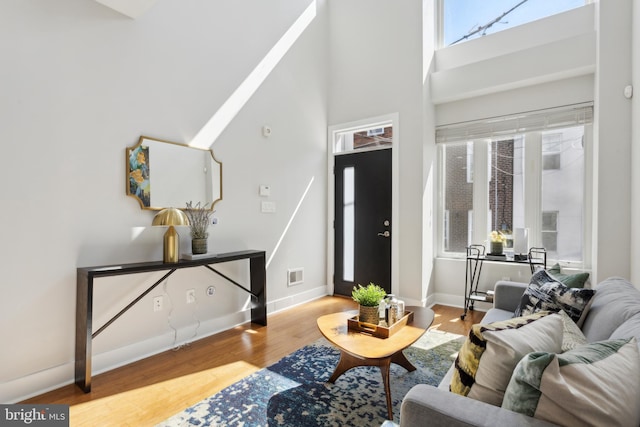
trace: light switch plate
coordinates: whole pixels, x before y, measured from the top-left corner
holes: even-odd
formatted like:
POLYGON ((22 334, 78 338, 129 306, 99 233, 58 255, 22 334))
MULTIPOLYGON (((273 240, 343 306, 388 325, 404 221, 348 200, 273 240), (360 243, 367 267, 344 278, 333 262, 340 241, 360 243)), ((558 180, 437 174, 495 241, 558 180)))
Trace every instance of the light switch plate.
POLYGON ((261 212, 264 213, 275 213, 276 211, 276 203, 272 201, 262 201, 261 204, 261 212))

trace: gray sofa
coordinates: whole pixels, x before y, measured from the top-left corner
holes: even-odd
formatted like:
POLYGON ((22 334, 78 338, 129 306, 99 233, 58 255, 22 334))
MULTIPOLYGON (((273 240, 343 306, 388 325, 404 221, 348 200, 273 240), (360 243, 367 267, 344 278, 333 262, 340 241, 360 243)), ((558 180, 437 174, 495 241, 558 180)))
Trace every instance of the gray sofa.
MULTIPOLYGON (((438 388, 423 384, 414 386, 404 398, 401 406, 400 427, 427 425, 431 426, 549 426, 554 424, 449 392, 448 388, 452 371, 450 371, 438 388)), ((595 286, 596 292, 582 327, 582 331, 589 342, 594 342, 609 339, 636 337, 640 341, 640 291, 622 278, 610 278, 595 286)), ((499 281, 495 287, 494 307, 488 310, 481 323, 489 323, 513 317, 514 313, 527 286, 526 283, 499 281)))

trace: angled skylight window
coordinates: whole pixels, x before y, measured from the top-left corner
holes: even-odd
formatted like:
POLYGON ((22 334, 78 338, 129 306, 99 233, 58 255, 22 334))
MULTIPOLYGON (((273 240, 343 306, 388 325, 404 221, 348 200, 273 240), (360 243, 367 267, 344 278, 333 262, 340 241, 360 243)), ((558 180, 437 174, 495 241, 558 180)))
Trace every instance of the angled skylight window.
POLYGON ((441 4, 441 33, 442 47, 448 46, 477 38, 530 22, 582 6, 592 0, 460 0, 440 0, 441 4))

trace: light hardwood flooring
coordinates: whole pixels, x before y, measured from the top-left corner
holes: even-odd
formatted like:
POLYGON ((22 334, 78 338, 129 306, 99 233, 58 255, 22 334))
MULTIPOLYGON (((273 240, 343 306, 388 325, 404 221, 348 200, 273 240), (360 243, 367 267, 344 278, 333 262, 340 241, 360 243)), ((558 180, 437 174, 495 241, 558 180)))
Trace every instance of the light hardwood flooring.
MULTIPOLYGON (((269 316, 267 327, 248 323, 197 341, 176 351, 171 350, 93 377, 91 392, 86 394, 72 384, 30 399, 23 403, 69 404, 71 426, 151 426, 175 414, 250 374, 274 363, 286 355, 321 338, 315 321, 319 316, 340 311, 357 309, 356 304, 349 298, 328 296, 269 316)), ((484 313, 477 311, 469 312, 464 321, 459 318, 463 309, 437 305, 433 307, 435 318, 431 328, 458 334, 467 334, 471 325, 479 321, 484 313)))

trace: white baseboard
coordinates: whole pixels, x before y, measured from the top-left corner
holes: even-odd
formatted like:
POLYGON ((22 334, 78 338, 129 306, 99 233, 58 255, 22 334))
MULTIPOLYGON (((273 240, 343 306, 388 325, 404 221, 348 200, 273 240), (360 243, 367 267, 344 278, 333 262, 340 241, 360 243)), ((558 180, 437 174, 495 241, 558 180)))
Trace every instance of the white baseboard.
MULTIPOLYGON (((93 355, 92 359, 93 371, 94 376, 171 349, 175 347, 207 337, 250 321, 250 308, 224 317, 203 321, 198 328, 197 335, 193 337, 194 325, 188 325, 177 330, 178 341, 174 342, 174 332, 172 331, 126 346, 93 355)), ((0 383, 0 402, 7 403, 15 403, 73 383, 75 374, 74 361, 70 361, 66 363, 6 382, 0 383)), ((267 314, 273 314, 327 295, 327 286, 322 286, 284 298, 267 302, 267 314)))
POLYGON ((324 285, 290 296, 276 300, 273 300, 267 303, 267 310, 268 314, 276 313, 311 301, 328 295, 328 287, 324 285))

